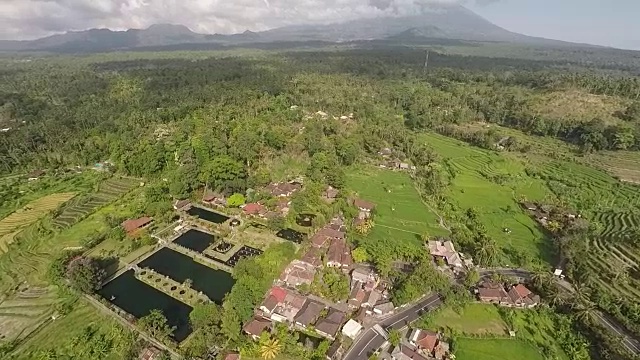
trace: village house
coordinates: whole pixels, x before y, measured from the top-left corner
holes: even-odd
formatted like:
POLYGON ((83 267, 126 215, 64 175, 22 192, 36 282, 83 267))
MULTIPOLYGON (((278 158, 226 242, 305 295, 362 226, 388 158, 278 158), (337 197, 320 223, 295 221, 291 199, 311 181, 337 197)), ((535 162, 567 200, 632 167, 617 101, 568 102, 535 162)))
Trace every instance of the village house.
POLYGON ((329 360, 337 360, 342 359, 344 351, 343 346, 342 348, 342 343, 338 340, 339 341, 334 341, 327 351, 326 354, 326 359, 329 360))
POLYGON ((316 323, 315 328, 316 332, 321 335, 329 339, 334 340, 346 318, 346 314, 345 313, 332 308, 328 312, 327 316, 321 319, 316 323))
POLYGON ((395 308, 392 302, 385 302, 375 306, 373 309, 373 313, 377 314, 378 315, 386 315, 394 311, 396 309, 395 308))
POLYGON ((337 238, 333 238, 327 252, 326 261, 326 266, 331 267, 342 268, 346 268, 350 267, 353 263, 350 247, 349 247, 344 239, 337 238))
POLYGON ((297 314, 294 319, 296 325, 304 328, 315 323, 319 317, 321 313, 324 308, 323 304, 314 301, 308 300, 304 305, 297 314))
POLYGON ((377 286, 378 282, 378 278, 376 274, 370 269, 364 267, 360 267, 353 270, 351 274, 352 284, 360 283, 362 287, 364 287, 365 291, 371 291, 377 286))
POLYGON ((313 246, 317 248, 323 247, 328 244, 330 240, 335 239, 345 239, 345 232, 340 230, 335 229, 329 224, 322 228, 311 237, 311 241, 313 246))
POLYGON ((322 259, 320 251, 316 248, 314 247, 310 247, 304 254, 300 260, 300 261, 310 265, 316 268, 318 268, 322 267, 322 259))
POLYGON ((266 186, 266 189, 269 194, 275 197, 289 197, 302 188, 301 184, 294 182, 284 182, 280 183, 272 183, 266 186))
POLYGON ((288 293, 287 290, 277 286, 273 286, 270 290, 266 298, 263 302, 259 308, 267 317, 273 312, 278 305, 284 302, 286 297, 288 293))
POLYGON ((532 292, 522 284, 518 284, 509 288, 508 294, 512 304, 517 307, 524 307, 531 308, 536 306, 540 301, 540 297, 532 292))
POLYGON ((186 199, 184 200, 176 200, 173 205, 174 210, 181 210, 186 208, 191 204, 190 200, 186 199))
POLYGON ((358 198, 357 198, 353 200, 353 204, 360 212, 365 218, 369 218, 371 214, 371 211, 375 208, 375 204, 358 198))
POLYGON ((146 227, 152 223, 153 219, 147 216, 136 219, 130 219, 125 221, 121 223, 121 226, 127 234, 131 235, 137 231, 146 227))
POLYGON ((360 332, 362 331, 363 327, 361 324, 356 321, 352 319, 351 319, 343 326, 342 330, 342 334, 352 339, 355 339, 360 332))
POLYGON ((337 197, 339 193, 340 192, 336 189, 330 186, 328 186, 326 190, 323 192, 322 197, 325 201, 329 202, 333 202, 337 197))
POLYGON ((410 344, 418 348, 419 351, 428 356, 432 355, 439 341, 439 336, 437 333, 425 330, 419 329, 413 329, 409 337, 410 344))
POLYGON ((512 307, 525 307, 529 308, 534 307, 540 302, 540 297, 532 292, 522 284, 517 284, 506 290, 502 284, 498 284, 491 282, 482 282, 477 289, 477 294, 478 298, 481 302, 499 304, 497 305, 512 307))
POLYGON ((388 147, 386 148, 382 148, 379 152, 378 150, 378 155, 382 156, 383 157, 387 157, 392 155, 393 151, 389 148, 388 147))
POLYGON ((267 211, 266 207, 261 204, 257 203, 250 203, 245 205, 242 209, 244 214, 246 215, 253 216, 264 216, 267 212, 267 211))
POLYGON ((401 345, 396 346, 391 353, 391 358, 394 360, 428 360, 416 351, 412 349, 408 346, 404 344, 399 344, 401 345))
POLYGON ((279 322, 286 322, 293 323, 296 317, 301 310, 305 305, 307 301, 305 297, 290 291, 287 291, 284 301, 278 304, 271 314, 271 320, 279 322))
POLYGON ((223 194, 215 192, 209 191, 203 195, 202 202, 205 204, 213 206, 225 206, 226 204, 226 198, 223 194))
POLYGON ((437 240, 435 241, 429 241, 428 246, 430 253, 433 257, 443 259, 449 266, 454 267, 463 267, 463 262, 458 253, 457 253, 453 244, 451 241, 445 241, 437 240))
POLYGON ((278 215, 283 217, 287 216, 290 210, 291 201, 289 199, 285 198, 279 198, 275 206, 275 211, 278 215))
POLYGON ((357 309, 361 307, 362 303, 365 299, 366 295, 366 291, 362 287, 362 282, 355 282, 348 299, 347 303, 351 309, 357 309))
POLYGON ((254 318, 243 327, 243 332, 252 337, 253 340, 256 341, 259 339, 261 334, 265 331, 270 329, 272 323, 268 320, 259 318, 254 318))
POLYGON ((280 280, 287 284, 288 286, 292 287, 296 287, 300 285, 305 284, 309 285, 313 282, 316 272, 315 267, 309 263, 297 260, 293 260, 287 267, 280 276, 280 280))

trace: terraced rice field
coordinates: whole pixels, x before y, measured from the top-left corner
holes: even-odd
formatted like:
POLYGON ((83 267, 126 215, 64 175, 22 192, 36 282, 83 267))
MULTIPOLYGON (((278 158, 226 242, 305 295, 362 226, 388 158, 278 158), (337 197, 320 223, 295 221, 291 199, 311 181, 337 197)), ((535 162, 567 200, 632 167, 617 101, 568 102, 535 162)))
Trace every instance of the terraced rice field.
POLYGON ((518 160, 505 154, 498 154, 494 152, 473 147, 457 140, 434 134, 425 134, 424 139, 444 160, 445 165, 452 175, 452 183, 448 191, 449 201, 454 202, 462 212, 472 207, 478 212, 480 220, 486 227, 489 235, 496 240, 499 246, 505 250, 514 251, 530 255, 530 259, 542 259, 549 263, 553 262, 553 244, 535 221, 522 211, 517 201, 523 196, 530 200, 542 200, 549 192, 543 181, 528 176, 525 171, 525 165, 518 160), (510 233, 503 230, 508 229, 510 233))
POLYGON ((103 182, 100 186, 98 192, 88 195, 87 197, 74 199, 67 204, 53 222, 54 226, 61 228, 66 228, 77 222, 81 219, 105 205, 115 200, 132 189, 139 181, 126 178, 119 179, 113 178, 103 182))
POLYGON ((5 300, 0 303, 0 343, 6 341, 11 341, 26 336, 50 318, 54 313, 54 306, 59 300, 56 294, 52 289, 46 288, 30 288, 17 293, 9 299, 5 300))
POLYGON ((13 233, 35 222, 43 216, 59 207, 62 204, 73 198, 77 194, 73 193, 57 193, 55 194, 47 195, 37 200, 33 201, 6 217, 0 220, 0 237, 13 233))

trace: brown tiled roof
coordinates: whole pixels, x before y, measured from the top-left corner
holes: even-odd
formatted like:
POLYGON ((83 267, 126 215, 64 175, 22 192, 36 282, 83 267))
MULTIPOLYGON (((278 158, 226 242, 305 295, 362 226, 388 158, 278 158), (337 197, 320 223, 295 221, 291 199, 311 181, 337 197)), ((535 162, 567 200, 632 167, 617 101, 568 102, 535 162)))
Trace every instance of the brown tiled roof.
POLYGON ((243 212, 246 214, 250 214, 255 215, 260 213, 264 211, 265 209, 263 205, 256 203, 248 203, 250 204, 246 204, 243 208, 243 212))
POLYGON ((272 295, 270 295, 264 300, 261 306, 266 308, 267 310, 272 311, 276 308, 276 306, 280 303, 276 297, 272 295))
POLYGON ((478 294, 481 299, 485 299, 502 301, 508 297, 508 295, 504 289, 500 287, 501 288, 479 288, 478 290, 478 294))
POLYGON ((149 347, 144 349, 143 350, 140 354, 139 359, 142 360, 153 360, 157 358, 161 355, 161 351, 157 348, 153 347, 149 347))
POLYGON ((321 256, 318 250, 317 249, 312 247, 305 253, 301 259, 301 261, 308 263, 315 267, 318 267, 322 265, 321 256))
POLYGON ((341 231, 337 230, 335 230, 329 226, 325 226, 316 233, 330 238, 337 238, 342 239, 345 237, 345 233, 341 231))
POLYGON ((271 325, 271 322, 267 320, 262 319, 254 318, 243 327, 243 331, 248 334, 258 336, 266 329, 271 325))
POLYGON ((136 219, 131 219, 124 221, 121 225, 126 232, 128 233, 138 229, 144 226, 149 224, 152 220, 152 218, 148 217, 145 217, 147 216, 136 219))
POLYGON ((317 247, 322 247, 326 243, 329 238, 327 236, 317 233, 311 237, 311 241, 314 246, 317 247))
POLYGON ((234 353, 230 353, 229 355, 228 353, 224 359, 225 360, 240 360, 241 358, 240 354, 234 353))
POLYGON ((437 334, 433 332, 424 330, 420 330, 418 337, 416 340, 416 344, 420 347, 426 350, 430 353, 433 352, 438 340, 437 334))
POLYGON ((324 305, 314 301, 308 301, 296 316, 294 321, 301 324, 304 326, 310 325, 310 324, 314 323, 319 316, 321 311, 324 309, 324 305))
POLYGON ((335 336, 339 330, 346 317, 346 314, 340 311, 333 309, 331 309, 326 317, 318 321, 315 327, 318 330, 322 332, 330 335, 335 336))
POLYGON ((372 210, 375 206, 375 204, 371 202, 366 201, 358 198, 355 198, 353 202, 356 207, 367 210, 372 210))

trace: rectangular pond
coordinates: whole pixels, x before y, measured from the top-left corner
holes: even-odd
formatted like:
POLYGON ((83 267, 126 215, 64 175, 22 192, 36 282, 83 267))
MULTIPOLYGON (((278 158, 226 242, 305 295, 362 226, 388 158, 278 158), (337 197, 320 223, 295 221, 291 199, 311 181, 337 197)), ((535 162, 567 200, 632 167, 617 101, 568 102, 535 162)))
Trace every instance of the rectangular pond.
POLYGON ((305 236, 305 234, 289 228, 288 228, 280 230, 275 235, 283 239, 291 241, 297 244, 301 244, 304 240, 305 236))
POLYGON ((181 253, 165 247, 160 250, 138 264, 139 268, 149 268, 176 281, 182 283, 189 278, 192 282, 191 288, 203 293, 213 301, 221 305, 225 295, 231 291, 235 281, 229 273, 221 270, 213 269, 205 265, 198 263, 188 256, 181 253))
POLYGON ((98 291, 99 295, 138 319, 147 315, 154 309, 160 310, 167 319, 169 326, 176 327, 172 337, 175 341, 180 342, 187 338, 192 331, 189 321, 189 317, 192 307, 179 301, 168 295, 136 279, 133 270, 129 270, 108 283, 103 288, 98 291))
POLYGON ((214 223, 219 224, 223 223, 229 219, 229 217, 225 215, 215 212, 196 206, 192 206, 187 212, 189 215, 196 216, 201 219, 214 223))
POLYGON ((194 229, 190 229, 185 233, 179 236, 174 242, 179 245, 191 250, 201 253, 209 246, 213 243, 216 237, 215 235, 210 234, 194 229))

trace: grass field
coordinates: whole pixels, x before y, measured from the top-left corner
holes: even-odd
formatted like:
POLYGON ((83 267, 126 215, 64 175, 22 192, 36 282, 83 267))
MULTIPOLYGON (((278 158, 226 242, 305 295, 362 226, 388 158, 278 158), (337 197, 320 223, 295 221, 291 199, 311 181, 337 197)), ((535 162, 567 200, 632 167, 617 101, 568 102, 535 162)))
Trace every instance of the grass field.
POLYGON ((553 262, 553 250, 552 243, 534 220, 524 213, 517 202, 522 196, 530 200, 542 200, 549 192, 543 181, 528 176, 525 172, 525 165, 517 159, 474 147, 457 140, 434 134, 425 134, 423 138, 426 143, 433 147, 453 174, 452 183, 448 191, 449 199, 458 205, 462 212, 472 207, 478 211, 480 219, 487 229, 489 236, 495 239, 500 247, 506 250, 514 250, 524 254, 529 254, 532 259, 542 259, 549 263, 553 262), (505 233, 504 228, 509 229, 512 233, 505 233))
POLYGON ((513 339, 492 339, 458 338, 455 343, 455 354, 457 360, 502 360, 507 359, 530 360, 544 360, 542 354, 534 347, 521 340, 513 339))
POLYGON ((30 202, 22 208, 12 213, 8 216, 0 220, 0 254, 7 251, 7 245, 11 243, 18 231, 35 222, 43 216, 59 207, 62 204, 68 201, 74 197, 76 193, 55 193, 30 202), (12 234, 11 236, 4 236, 12 234))
POLYGON ((374 242, 381 239, 392 239, 408 246, 422 246, 421 236, 426 233, 433 235, 448 235, 449 231, 439 226, 439 218, 422 201, 420 196, 414 186, 411 178, 406 173, 372 168, 357 168, 347 174, 347 187, 356 192, 360 198, 375 203, 376 207, 375 224, 373 229, 364 240, 374 242))
POLYGON ((507 336, 509 331, 507 324, 502 319, 496 307, 482 304, 470 304, 459 313, 449 308, 446 308, 439 312, 432 321, 432 324, 435 328, 448 330, 450 332, 478 335, 485 335, 487 334, 501 336, 507 336))

